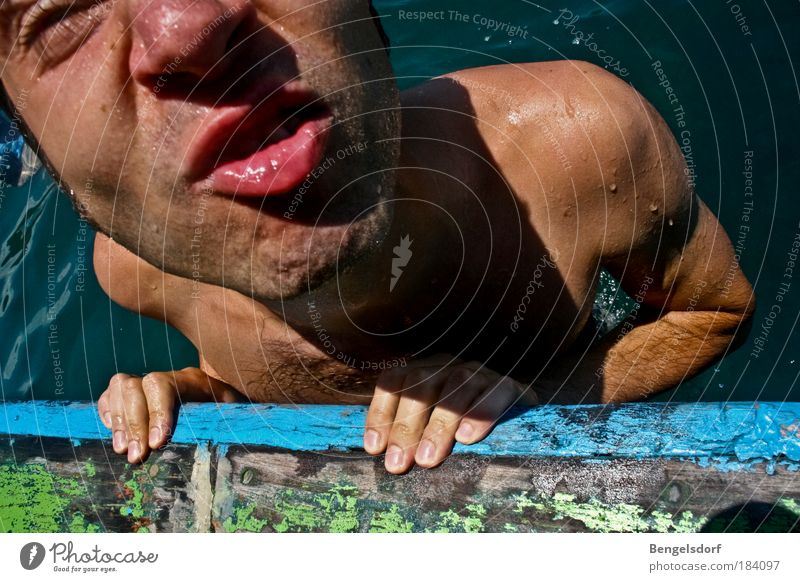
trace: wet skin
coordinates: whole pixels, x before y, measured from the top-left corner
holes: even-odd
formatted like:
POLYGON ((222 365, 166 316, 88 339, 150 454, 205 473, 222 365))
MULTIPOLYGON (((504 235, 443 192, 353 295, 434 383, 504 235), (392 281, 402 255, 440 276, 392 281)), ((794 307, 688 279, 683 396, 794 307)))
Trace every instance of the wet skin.
POLYGON ((727 277, 734 260, 730 243, 711 212, 690 190, 678 148, 661 119, 630 86, 586 63, 558 62, 467 70, 431 81, 403 94, 403 151, 397 174, 397 204, 389 242, 409 235, 414 252, 393 290, 389 292, 393 253, 385 253, 372 275, 360 274, 374 286, 375 301, 348 312, 367 332, 354 332, 352 324, 333 327, 342 311, 325 307, 326 289, 284 302, 276 312, 238 292, 167 275, 107 239, 98 237, 95 259, 99 280, 111 297, 123 306, 172 323, 199 348, 206 377, 195 369, 138 378, 115 376, 102 409, 112 410, 111 395, 143 390, 165 394, 159 410, 171 410, 182 389, 189 393, 225 386, 229 392, 206 393, 206 398, 240 397, 267 402, 370 403, 364 447, 371 453, 386 453, 387 469, 400 474, 414 463, 430 468, 445 459, 455 439, 467 444, 482 439, 510 405, 540 402, 610 402, 637 399, 658 392, 705 368, 744 334, 752 305, 751 287, 738 269, 731 281, 727 277), (641 304, 632 330, 624 325, 601 340, 592 336, 591 309, 600 267, 608 269, 641 304), (310 322, 309 300, 324 312, 325 331, 336 340, 336 353, 331 356, 310 322), (415 353, 426 356, 380 374, 362 369, 367 362, 381 362, 415 353), (500 86, 514 98, 497 104, 486 87, 500 86), (523 103, 519 116, 508 103, 523 103), (374 334, 397 333, 384 341, 374 334), (299 324, 285 323, 293 315, 299 324))
MULTIPOLYGON (((201 355, 201 368, 135 377, 117 374, 98 403, 103 420, 113 432, 115 450, 138 462, 168 439, 179 399, 370 403, 364 442, 368 453, 385 455, 389 472, 439 465, 455 442, 479 441, 513 403, 631 400, 663 390, 703 370, 743 338, 753 307, 752 289, 735 263, 729 238, 689 185, 680 151, 662 119, 634 89, 607 72, 580 61, 508 65, 456 72, 406 92, 400 101, 365 2, 199 2, 187 13, 184 1, 118 1, 88 20, 78 15, 68 29, 35 27, 21 48, 8 41, 21 35, 14 18, 3 20, 4 84, 49 159, 82 212, 118 245, 99 235, 94 260, 101 285, 121 305, 170 322, 192 340, 201 355), (325 143, 326 156, 365 143, 314 181, 293 210, 298 185, 260 198, 229 192, 229 183, 195 177, 198 136, 212 135, 215 120, 248 107, 246 96, 266 78, 288 81, 298 77, 304 92, 316 94, 333 119, 325 143), (598 339, 587 326, 600 267, 607 268, 642 305, 633 324, 598 339), (78 42, 51 49, 48 41, 84 31, 78 42), (196 46, 198 35, 227 10, 231 13, 196 46), (200 216, 200 248, 193 248, 200 216)), ((222 160, 248 157, 259 143, 235 152, 210 139, 222 160)), ((247 127, 242 142, 259 141, 247 127)), ((285 169, 289 177, 302 172, 302 165, 285 169)))

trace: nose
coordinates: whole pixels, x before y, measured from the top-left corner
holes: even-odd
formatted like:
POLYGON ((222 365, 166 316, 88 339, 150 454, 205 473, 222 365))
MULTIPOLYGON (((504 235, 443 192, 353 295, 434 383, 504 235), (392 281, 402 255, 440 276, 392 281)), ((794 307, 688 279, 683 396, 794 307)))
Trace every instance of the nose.
POLYGON ((129 65, 133 80, 144 85, 152 85, 151 90, 163 79, 178 75, 191 77, 194 82, 221 75, 227 66, 227 55, 239 26, 256 12, 250 0, 134 0, 129 4, 132 36, 129 65))

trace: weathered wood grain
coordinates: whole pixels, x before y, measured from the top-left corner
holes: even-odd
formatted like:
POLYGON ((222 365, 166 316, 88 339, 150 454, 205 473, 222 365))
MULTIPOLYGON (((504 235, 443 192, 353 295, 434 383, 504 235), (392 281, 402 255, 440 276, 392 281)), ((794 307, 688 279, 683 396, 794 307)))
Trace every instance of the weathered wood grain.
POLYGON ((780 465, 769 475, 765 464, 744 471, 720 471, 718 466, 702 467, 693 462, 668 459, 585 459, 496 457, 472 455, 453 455, 437 471, 415 470, 401 477, 386 473, 380 460, 355 453, 328 455, 316 453, 256 450, 233 446, 220 457, 213 521, 215 530, 236 531, 608 531, 699 531, 706 527, 725 528, 724 523, 713 523, 717 515, 741 504, 764 503, 777 509, 771 521, 755 527, 792 530, 800 519, 800 481, 795 473, 780 465))
POLYGON ((372 458, 359 449, 363 409, 355 407, 298 407, 193 405, 182 410, 174 442, 151 456, 143 466, 133 467, 111 450, 109 437, 90 403, 35 403, 5 404, 6 431, 0 431, 0 531, 387 531, 797 531, 800 514, 800 485, 798 435, 800 406, 783 404, 689 405, 631 405, 616 407, 544 407, 517 412, 478 447, 461 447, 439 468, 395 476, 384 471, 381 458, 372 458))
POLYGON ((197 447, 177 446, 160 451, 151 462, 139 467, 131 466, 113 452, 108 442, 96 441, 77 446, 67 439, 28 437, 0 438, 0 532, 21 531, 48 532, 64 531, 83 532, 124 531, 196 531, 195 506, 203 499, 197 499, 191 477, 197 463, 196 456, 197 447))

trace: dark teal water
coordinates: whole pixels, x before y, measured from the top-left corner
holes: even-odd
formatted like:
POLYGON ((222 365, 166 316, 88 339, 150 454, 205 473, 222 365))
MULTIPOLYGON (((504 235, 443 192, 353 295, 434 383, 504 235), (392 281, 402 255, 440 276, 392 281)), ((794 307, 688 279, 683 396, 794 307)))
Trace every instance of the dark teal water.
MULTIPOLYGON (((672 1, 533 3, 522 0, 445 2, 440 0, 384 0, 375 2, 393 44, 392 59, 402 88, 449 71, 488 64, 572 58, 607 64, 652 101, 677 134, 686 131, 687 154, 695 171, 698 192, 719 217, 740 252, 742 267, 756 287, 759 305, 749 343, 707 372, 658 398, 681 400, 798 400, 800 364, 800 264, 789 273, 792 243, 800 233, 800 146, 800 89, 798 85, 800 5, 795 2, 672 1), (444 11, 444 20, 410 20, 405 11, 444 11), (653 66, 659 60, 674 94, 671 101, 653 66), (495 31, 487 27, 489 18, 499 23, 495 31)), ((137 373, 196 364, 196 355, 186 341, 166 326, 116 308, 99 290, 91 270, 82 271, 82 256, 90 264, 91 245, 64 195, 56 193, 47 177, 40 173, 21 188, 5 188, 0 198, 0 391, 5 399, 46 398, 95 399, 116 370, 137 373)), ((607 288, 601 302, 611 299, 607 288)))

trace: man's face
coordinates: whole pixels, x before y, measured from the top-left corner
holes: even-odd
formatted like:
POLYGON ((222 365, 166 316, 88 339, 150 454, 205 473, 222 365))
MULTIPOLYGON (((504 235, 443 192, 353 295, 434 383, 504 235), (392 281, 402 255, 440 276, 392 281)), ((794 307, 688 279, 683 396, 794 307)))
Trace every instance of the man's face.
POLYGON ((384 203, 393 193, 392 168, 398 154, 398 96, 387 58, 365 0, 0 0, 0 59, 4 64, 1 77, 8 93, 82 213, 115 240, 164 270, 203 282, 222 284, 263 300, 291 297, 331 276, 337 266, 353 260, 379 242, 389 226, 390 214, 384 203))

